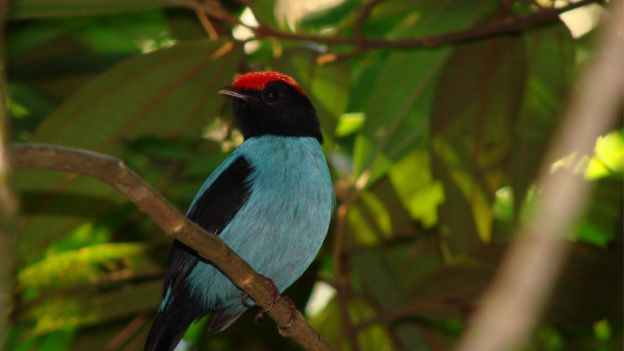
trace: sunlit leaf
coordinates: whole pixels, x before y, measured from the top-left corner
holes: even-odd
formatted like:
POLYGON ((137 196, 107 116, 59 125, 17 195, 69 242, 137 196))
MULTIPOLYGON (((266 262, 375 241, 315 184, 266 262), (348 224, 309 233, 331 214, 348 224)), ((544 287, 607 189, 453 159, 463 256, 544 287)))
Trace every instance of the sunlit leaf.
POLYGON ((349 230, 353 235, 354 241, 361 245, 370 245, 378 243, 384 239, 389 239, 392 235, 392 225, 391 214, 385 207, 384 203, 372 193, 367 191, 360 192, 361 201, 358 204, 353 206, 348 213, 347 220, 349 226, 349 230))
POLYGON ((110 292, 95 295, 89 291, 83 291, 69 295, 68 294, 50 295, 45 299, 30 306, 23 314, 21 318, 36 323, 32 333, 39 334, 61 329, 89 325, 126 316, 153 309, 160 302, 161 281, 155 281, 129 286, 110 292))
POLYGON ((624 169, 624 130, 620 130, 611 132, 604 136, 601 136, 597 139, 595 147, 595 153, 588 164, 585 176, 589 179, 596 179, 610 175, 621 174, 624 169))
POLYGON ((437 223, 437 208, 440 203, 444 201, 444 195, 442 186, 438 181, 434 180, 431 171, 431 163, 429 154, 422 150, 413 152, 395 164, 389 171, 389 176, 401 199, 413 218, 421 221, 424 226, 430 227, 437 223))
POLYGON ((341 137, 349 135, 359 130, 364 122, 366 116, 362 113, 347 113, 342 115, 341 115, 336 128, 335 133, 337 137, 341 137))
POLYGON ((52 290, 71 287, 79 284, 86 285, 93 285, 132 278, 148 272, 155 274, 159 273, 160 268, 152 262, 148 255, 150 247, 144 244, 124 243, 109 243, 85 247, 77 250, 51 254, 44 259, 22 269, 18 274, 18 289, 40 289, 40 291, 48 293, 52 290))

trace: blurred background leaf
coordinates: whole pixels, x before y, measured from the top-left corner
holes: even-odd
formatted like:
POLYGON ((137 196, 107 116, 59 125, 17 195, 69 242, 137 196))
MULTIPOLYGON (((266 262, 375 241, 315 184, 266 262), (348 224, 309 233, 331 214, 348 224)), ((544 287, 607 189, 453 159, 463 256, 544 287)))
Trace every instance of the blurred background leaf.
POLYGON ((148 10, 160 7, 186 6, 191 7, 196 2, 189 0, 99 0, 84 2, 77 2, 73 0, 60 0, 56 1, 42 0, 17 0, 12 3, 10 15, 13 19, 24 19, 96 15, 123 13, 148 10))

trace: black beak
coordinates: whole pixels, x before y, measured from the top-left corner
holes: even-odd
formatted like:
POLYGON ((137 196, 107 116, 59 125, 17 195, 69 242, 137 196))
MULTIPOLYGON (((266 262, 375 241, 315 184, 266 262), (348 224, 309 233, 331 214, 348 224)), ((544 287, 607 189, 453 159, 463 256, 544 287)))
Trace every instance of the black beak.
POLYGON ((218 91, 218 94, 229 97, 242 100, 244 101, 248 101, 249 100, 249 96, 242 94, 230 87, 226 87, 221 89, 218 91))

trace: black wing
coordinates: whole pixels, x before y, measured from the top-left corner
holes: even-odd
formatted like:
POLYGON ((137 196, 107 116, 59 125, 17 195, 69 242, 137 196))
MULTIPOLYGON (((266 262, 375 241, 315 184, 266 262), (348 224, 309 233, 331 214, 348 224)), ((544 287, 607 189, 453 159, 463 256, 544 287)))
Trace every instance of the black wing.
MULTIPOLYGON (((185 282, 187 277, 200 259, 196 251, 176 240, 172 243, 164 279, 163 293, 165 297, 164 306, 161 306, 148 336, 145 350, 173 350, 179 341, 189 324, 207 312, 201 309, 189 292, 189 288, 185 282)), ((197 200, 186 216, 209 232, 220 234, 250 196, 250 185, 247 180, 254 169, 243 156, 239 156, 219 175, 197 200)))
MULTIPOLYGON (((197 200, 186 217, 208 231, 219 235, 246 201, 250 193, 250 185, 246 180, 254 169, 244 157, 240 156, 226 169, 219 175, 197 200)), ((176 286, 183 282, 196 264, 200 259, 196 252, 176 239, 171 248, 164 281, 163 294, 169 285, 176 286)))

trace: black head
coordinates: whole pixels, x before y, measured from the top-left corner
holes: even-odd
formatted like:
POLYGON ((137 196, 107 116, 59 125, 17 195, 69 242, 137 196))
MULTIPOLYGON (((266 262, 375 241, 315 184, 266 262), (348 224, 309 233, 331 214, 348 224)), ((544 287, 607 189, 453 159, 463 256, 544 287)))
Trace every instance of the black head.
POLYGON ((305 95, 303 91, 291 77, 277 72, 251 72, 238 77, 231 86, 220 90, 219 93, 231 98, 236 119, 244 137, 248 138, 265 135, 274 135, 298 137, 315 137, 321 144, 322 138, 319 122, 315 110, 310 101, 305 95))

